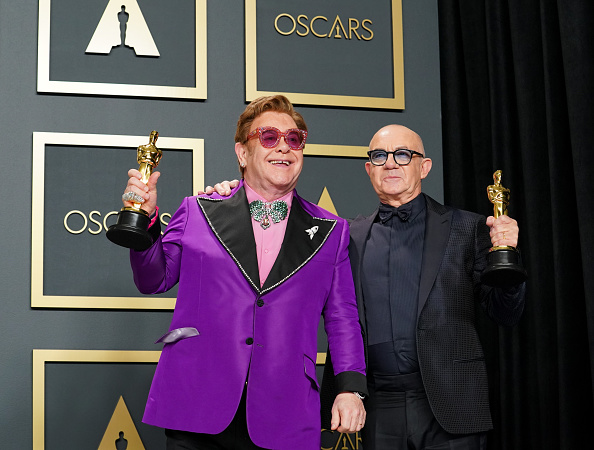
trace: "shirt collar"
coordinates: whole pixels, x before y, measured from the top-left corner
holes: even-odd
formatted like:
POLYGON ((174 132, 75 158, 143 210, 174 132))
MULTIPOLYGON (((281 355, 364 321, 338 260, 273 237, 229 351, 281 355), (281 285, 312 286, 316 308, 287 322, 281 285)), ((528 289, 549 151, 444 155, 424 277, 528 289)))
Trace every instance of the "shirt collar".
MULTIPOLYGON (((410 222, 414 220, 419 214, 425 210, 426 206, 425 197, 421 194, 420 194, 412 200, 400 206, 401 207, 405 205, 411 209, 410 215, 407 221, 410 222)), ((398 207, 394 207, 388 204, 382 203, 383 207, 395 211, 399 208, 398 207)), ((376 219, 377 220, 379 219, 379 215, 376 219)))
MULTIPOLYGON (((264 202, 268 201, 261 196, 247 184, 244 179, 244 186, 248 203, 256 200, 260 200, 264 202)), ((284 200, 287 204, 289 213, 290 212, 292 204, 294 189, 283 196, 273 200, 284 200)), ((287 216, 288 218, 288 213, 287 216)))

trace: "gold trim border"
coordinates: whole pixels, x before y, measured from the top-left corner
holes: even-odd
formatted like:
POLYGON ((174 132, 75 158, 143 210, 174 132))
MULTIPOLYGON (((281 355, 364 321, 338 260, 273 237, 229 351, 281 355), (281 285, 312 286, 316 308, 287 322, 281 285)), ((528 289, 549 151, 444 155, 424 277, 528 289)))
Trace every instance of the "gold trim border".
POLYGON ((391 0, 392 10, 392 34, 394 98, 352 96, 306 93, 278 92, 257 90, 257 36, 256 23, 257 19, 256 0, 245 0, 245 67, 246 101, 251 101, 261 96, 266 96, 278 94, 282 94, 289 98, 292 103, 298 104, 368 108, 391 109, 404 110, 405 104, 403 38, 402 13, 402 0, 391 0))
MULTIPOLYGON (((109 363, 158 363, 161 351, 139 351, 117 350, 66 350, 44 349, 33 349, 32 402, 33 421, 32 426, 33 448, 37 450, 43 450, 45 445, 45 363, 50 362, 109 363)), ((316 365, 325 364, 326 353, 317 353, 316 365)))
POLYGON ((356 146, 338 145, 316 144, 307 144, 303 150, 304 156, 325 156, 347 158, 368 158, 367 151, 370 149, 366 146, 356 146))
POLYGON ((33 349, 33 436, 33 448, 39 450, 43 450, 45 445, 45 362, 51 362, 107 363, 158 363, 161 351, 117 351, 95 350, 55 350, 33 349))
MULTIPOLYGON (((147 297, 52 296, 43 294, 44 222, 45 153, 47 145, 53 145, 107 147, 124 147, 137 148, 139 144, 146 141, 146 136, 112 135, 61 133, 45 132, 33 132, 32 208, 31 247, 31 307, 54 308, 113 309, 130 309, 173 310, 176 298, 147 297)), ((192 138, 159 137, 159 148, 163 149, 188 150, 192 152, 193 173, 193 193, 204 188, 204 140, 192 138)))
POLYGON ((195 72, 196 76, 195 87, 189 87, 104 83, 60 81, 50 81, 50 44, 51 34, 50 30, 51 14, 51 0, 39 0, 38 35, 38 58, 37 91, 47 93, 66 93, 96 95, 120 96, 155 97, 163 98, 202 99, 207 99, 207 0, 195 0, 195 21, 196 39, 195 72))

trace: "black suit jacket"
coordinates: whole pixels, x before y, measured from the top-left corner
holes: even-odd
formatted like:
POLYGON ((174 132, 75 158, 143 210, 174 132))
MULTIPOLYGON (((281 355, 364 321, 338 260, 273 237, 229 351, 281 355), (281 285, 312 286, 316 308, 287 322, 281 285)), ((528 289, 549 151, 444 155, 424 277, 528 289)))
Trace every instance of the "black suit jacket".
MULTIPOLYGON (((518 322, 524 307, 525 284, 507 289, 497 289, 481 284, 480 275, 486 264, 486 257, 491 244, 485 216, 448 207, 440 204, 427 195, 422 194, 426 201, 426 223, 419 294, 416 336, 419 364, 423 381, 432 410, 439 423, 446 431, 456 434, 475 433, 493 428, 489 408, 487 376, 483 351, 475 327, 475 301, 479 302, 489 317, 499 324, 511 326, 518 322)), ((364 340, 367 349, 367 325, 361 281, 362 260, 368 236, 378 210, 367 217, 359 216, 350 223, 350 255, 364 340)), ((332 363, 328 357, 323 386, 324 407, 333 396, 332 363)), ((328 412, 324 410, 323 418, 328 419, 328 412)))

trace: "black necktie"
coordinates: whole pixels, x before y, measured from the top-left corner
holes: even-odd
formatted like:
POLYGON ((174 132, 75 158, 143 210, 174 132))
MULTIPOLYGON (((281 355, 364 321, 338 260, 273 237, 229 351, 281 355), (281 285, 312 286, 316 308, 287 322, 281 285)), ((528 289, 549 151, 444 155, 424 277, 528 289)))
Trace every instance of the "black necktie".
POLYGON ((412 210, 412 201, 397 208, 381 203, 379 207, 379 216, 381 224, 385 223, 394 215, 398 216, 402 222, 407 221, 411 214, 412 210))

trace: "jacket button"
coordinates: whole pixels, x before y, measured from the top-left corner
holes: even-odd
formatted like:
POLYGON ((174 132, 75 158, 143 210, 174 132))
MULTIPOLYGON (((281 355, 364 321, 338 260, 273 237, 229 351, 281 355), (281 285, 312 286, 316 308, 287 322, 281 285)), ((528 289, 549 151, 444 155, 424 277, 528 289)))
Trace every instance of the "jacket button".
POLYGON ((245 342, 246 342, 247 345, 252 345, 254 341, 253 338, 249 337, 251 338, 247 338, 245 342))
POLYGON ((258 307, 262 307, 264 305, 264 301, 262 299, 258 299, 257 304, 258 307))

